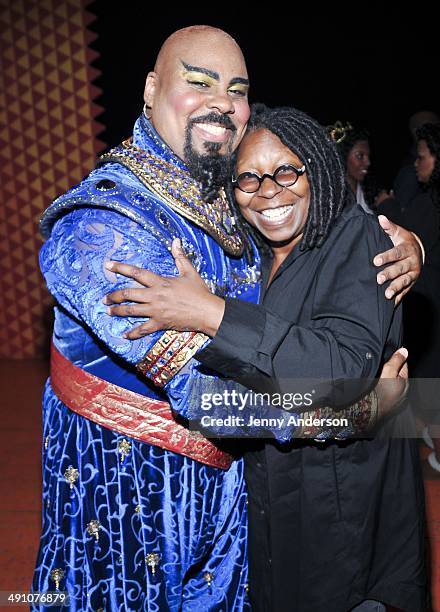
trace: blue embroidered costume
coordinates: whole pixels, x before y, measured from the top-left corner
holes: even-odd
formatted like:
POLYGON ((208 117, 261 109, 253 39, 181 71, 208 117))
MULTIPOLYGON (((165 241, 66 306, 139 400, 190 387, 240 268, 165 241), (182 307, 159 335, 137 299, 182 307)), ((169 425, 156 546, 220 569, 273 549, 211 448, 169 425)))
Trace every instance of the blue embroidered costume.
POLYGON ((103 157, 102 165, 48 208, 41 223, 47 240, 41 251, 41 266, 48 287, 56 301, 53 343, 57 366, 46 386, 44 397, 43 489, 43 530, 33 585, 33 591, 64 590, 70 594, 69 610, 174 611, 242 610, 246 605, 246 501, 241 460, 222 465, 225 452, 161 413, 170 401, 184 415, 187 403, 197 389, 216 391, 216 377, 199 370, 195 354, 209 339, 193 332, 158 332, 135 342, 124 339, 122 334, 141 320, 109 317, 102 299, 107 293, 133 283, 104 269, 107 260, 124 261, 166 276, 177 273, 170 251, 171 240, 176 236, 210 288, 218 294, 258 302, 259 259, 255 251, 252 267, 243 254, 243 239, 235 229, 224 194, 210 206, 201 202, 196 183, 142 115, 136 123, 133 138, 103 157))

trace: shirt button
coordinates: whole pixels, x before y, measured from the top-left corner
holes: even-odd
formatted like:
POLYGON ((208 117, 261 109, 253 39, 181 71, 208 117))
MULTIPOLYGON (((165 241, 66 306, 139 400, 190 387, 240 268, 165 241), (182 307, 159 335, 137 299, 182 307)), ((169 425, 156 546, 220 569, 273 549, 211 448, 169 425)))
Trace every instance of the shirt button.
POLYGON ((257 462, 256 465, 257 468, 261 468, 262 466, 261 462, 257 462))
POLYGON ((368 351, 365 355, 365 357, 367 360, 371 360, 372 358, 372 354, 369 352, 368 351))
POLYGON ((260 512, 261 515, 265 515, 265 510, 263 509, 261 509, 260 512))

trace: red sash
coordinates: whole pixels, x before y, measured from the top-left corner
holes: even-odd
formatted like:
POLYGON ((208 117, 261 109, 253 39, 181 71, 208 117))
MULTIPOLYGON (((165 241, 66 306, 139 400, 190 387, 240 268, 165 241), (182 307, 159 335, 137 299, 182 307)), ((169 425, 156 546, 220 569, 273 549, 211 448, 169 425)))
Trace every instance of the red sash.
POLYGON ((104 427, 136 439, 185 456, 202 463, 222 469, 228 469, 234 459, 231 455, 221 450, 199 432, 190 430, 177 423, 174 419, 169 403, 149 398, 108 382, 85 371, 68 360, 52 344, 51 357, 51 385, 58 398, 72 411, 104 427))

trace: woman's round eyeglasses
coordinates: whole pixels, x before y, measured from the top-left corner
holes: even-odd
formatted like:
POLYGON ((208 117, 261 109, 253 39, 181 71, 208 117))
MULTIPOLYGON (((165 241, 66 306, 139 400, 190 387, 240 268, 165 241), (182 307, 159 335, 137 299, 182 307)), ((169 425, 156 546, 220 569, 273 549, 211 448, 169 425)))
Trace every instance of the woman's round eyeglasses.
POLYGON ((266 173, 261 176, 252 172, 244 172, 237 176, 237 178, 232 178, 232 185, 237 188, 246 193, 253 193, 258 191, 261 185, 266 178, 269 178, 281 187, 288 187, 294 185, 300 176, 305 173, 305 164, 300 169, 290 164, 285 164, 278 167, 273 174, 266 173))

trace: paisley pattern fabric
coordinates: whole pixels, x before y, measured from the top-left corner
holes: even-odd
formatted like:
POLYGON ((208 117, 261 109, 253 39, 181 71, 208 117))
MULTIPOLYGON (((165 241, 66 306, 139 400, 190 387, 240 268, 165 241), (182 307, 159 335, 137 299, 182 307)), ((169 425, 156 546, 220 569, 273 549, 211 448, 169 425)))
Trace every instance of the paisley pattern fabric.
MULTIPOLYGON (((43 489, 43 531, 32 588, 35 592, 59 589, 70 594, 69 610, 164 610, 241 610, 246 608, 246 538, 247 522, 242 460, 237 460, 227 472, 104 428, 70 411, 56 396, 48 380, 44 398, 43 489)), ((124 339, 121 334, 143 319, 109 317, 102 301, 105 293, 134 284, 131 280, 107 271, 104 263, 110 259, 138 265, 164 275, 178 274, 169 250, 173 237, 181 238, 183 246, 211 290, 223 295, 258 302, 259 259, 256 252, 251 266, 244 257, 228 257, 215 239, 171 210, 144 186, 127 168, 111 162, 92 172, 85 180, 54 202, 44 216, 42 228, 47 240, 41 251, 40 262, 49 290, 56 299, 54 343, 58 350, 76 365, 105 380, 145 396, 168 400, 183 412, 204 380, 212 393, 222 388, 222 382, 192 358, 161 390, 135 368, 161 336, 162 331, 134 342, 124 339)), ((164 144, 143 116, 135 125, 133 144, 173 162, 180 169, 185 167, 164 144)))

